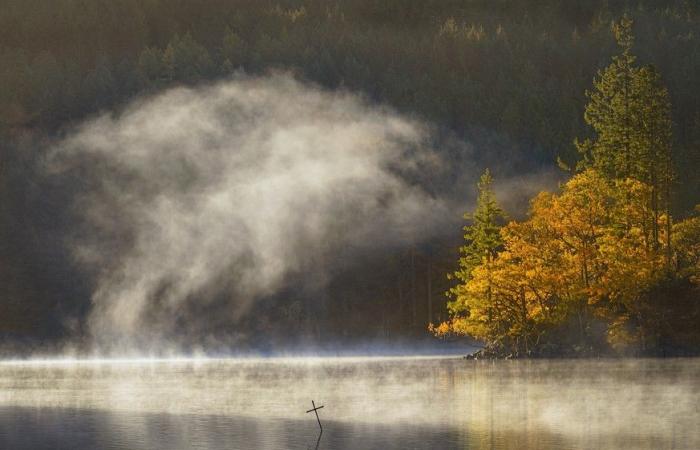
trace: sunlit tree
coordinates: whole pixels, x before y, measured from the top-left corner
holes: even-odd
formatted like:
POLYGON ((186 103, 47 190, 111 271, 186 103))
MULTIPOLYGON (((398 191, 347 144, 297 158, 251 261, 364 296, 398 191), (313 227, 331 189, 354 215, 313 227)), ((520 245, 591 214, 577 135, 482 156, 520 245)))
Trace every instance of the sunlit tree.
POLYGON ((503 243, 500 232, 505 216, 504 212, 497 202, 492 186, 493 180, 490 172, 487 168, 482 175, 477 185, 478 189, 478 195, 475 209, 472 214, 466 213, 463 217, 472 223, 464 227, 464 235, 465 243, 460 249, 459 269, 448 277, 458 280, 459 284, 451 289, 447 294, 453 299, 448 306, 455 315, 464 312, 468 312, 468 306, 465 302, 464 286, 472 277, 472 271, 483 263, 491 262, 501 248, 503 243))
POLYGON ((465 243, 460 249, 461 257, 459 263, 459 269, 453 276, 463 282, 469 279, 471 271, 485 260, 490 261, 494 258, 503 243, 500 233, 506 215, 497 202, 492 186, 493 180, 490 172, 487 168, 477 184, 478 192, 476 207, 473 213, 464 215, 465 219, 472 223, 464 227, 464 235, 465 243))
POLYGON ((453 320, 442 331, 469 335, 484 341, 490 346, 522 355, 531 353, 539 344, 546 332, 572 320, 578 324, 581 342, 588 340, 592 320, 603 320, 609 324, 608 342, 621 348, 632 342, 644 342, 647 332, 644 327, 649 321, 643 300, 648 292, 662 280, 664 273, 658 269, 664 256, 648 245, 650 221, 658 220, 661 225, 666 217, 656 219, 648 201, 651 186, 635 179, 611 180, 595 169, 588 169, 564 183, 559 194, 543 192, 533 199, 527 221, 510 223, 500 231, 502 250, 472 268, 468 278, 453 290, 455 298, 451 306, 453 320))

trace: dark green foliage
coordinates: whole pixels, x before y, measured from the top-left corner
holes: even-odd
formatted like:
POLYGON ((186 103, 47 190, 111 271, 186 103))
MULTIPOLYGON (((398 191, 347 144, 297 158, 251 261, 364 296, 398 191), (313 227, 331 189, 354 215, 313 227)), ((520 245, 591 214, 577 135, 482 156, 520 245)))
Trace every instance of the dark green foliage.
MULTIPOLYGON (((651 189, 649 202, 653 213, 651 244, 656 249, 659 245, 660 232, 657 221, 662 213, 669 217, 672 203, 672 182, 674 175, 672 160, 672 131, 673 125, 669 93, 654 65, 638 66, 632 48, 634 41, 633 22, 626 14, 613 27, 616 39, 622 53, 613 56, 611 64, 598 73, 594 81, 594 90, 586 92, 589 102, 586 106, 584 118, 594 131, 596 137, 575 143, 583 157, 579 165, 585 167, 593 167, 610 178, 617 179, 634 178, 649 185, 651 189)), ((667 222, 666 238, 669 245, 671 222, 667 222)), ((666 264, 670 267, 670 253, 666 264)))
POLYGON ((163 53, 160 49, 152 47, 147 47, 139 54, 137 69, 141 82, 146 86, 163 82, 167 79, 167 72, 163 53))
MULTIPOLYGON (((295 0, 205 0, 196 2, 117 0, 76 1, 4 0, 0 13, 0 129, 37 126, 49 131, 102 109, 118 105, 140 91, 164 87, 171 83, 190 83, 227 75, 240 68, 252 73, 285 67, 331 88, 343 86, 454 129, 460 135, 470 136, 476 130, 487 130, 517 144, 498 150, 485 147, 486 158, 552 163, 559 156, 570 165, 578 158, 570 144, 575 136, 586 137, 586 128, 579 114, 586 100, 582 94, 596 70, 603 66, 616 49, 610 23, 626 10, 635 21, 636 41, 623 44, 637 53, 639 67, 652 63, 664 77, 674 109, 673 118, 677 128, 676 159, 683 162, 697 152, 700 80, 700 25, 698 5, 682 0, 619 2, 596 0, 575 5, 553 1, 463 1, 295 0)), ((674 207, 681 212, 689 210, 700 193, 693 171, 683 168, 677 178, 679 201, 674 207)))
POLYGON ((453 276, 463 283, 468 281, 472 270, 486 261, 491 261, 501 249, 503 242, 500 232, 505 216, 495 197, 492 187, 493 178, 487 168, 482 175, 478 184, 478 194, 476 208, 472 214, 465 214, 464 218, 472 222, 464 228, 464 238, 466 243, 460 249, 461 255, 459 269, 453 276))
POLYGON ((166 48, 163 55, 163 60, 167 80, 172 81, 178 81, 193 82, 201 79, 205 79, 212 74, 212 61, 207 50, 202 46, 193 40, 192 36, 189 33, 182 37, 175 35, 166 48))

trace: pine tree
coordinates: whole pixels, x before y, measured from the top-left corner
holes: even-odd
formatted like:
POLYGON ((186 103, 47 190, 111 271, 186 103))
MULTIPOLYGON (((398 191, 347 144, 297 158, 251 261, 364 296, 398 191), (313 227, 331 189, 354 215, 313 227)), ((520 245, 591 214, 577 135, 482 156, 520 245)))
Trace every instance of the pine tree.
POLYGON ((207 49, 194 40, 188 32, 182 37, 176 36, 170 41, 163 54, 163 62, 165 66, 168 79, 172 81, 184 81, 191 82, 209 74, 212 66, 212 61, 207 49))
POLYGON ((652 234, 652 241, 655 248, 659 246, 660 232, 658 225, 660 213, 664 213, 666 217, 666 247, 668 260, 670 257, 670 233, 671 185, 674 175, 672 164, 671 146, 672 140, 672 128, 671 109, 668 91, 663 85, 660 75, 654 66, 649 65, 640 69, 634 81, 634 90, 639 93, 639 101, 637 123, 641 135, 640 150, 637 161, 636 178, 651 186, 650 204, 654 215, 652 234))
POLYGON ((242 64, 245 51, 245 46, 243 41, 238 34, 233 31, 227 26, 222 42, 221 56, 225 61, 229 61, 229 65, 235 68, 242 64))
POLYGON ((500 231, 506 215, 496 201, 496 197, 491 186, 493 182, 490 171, 486 169, 477 184, 479 192, 476 203, 476 207, 472 214, 465 214, 464 218, 471 221, 471 225, 464 226, 464 236, 465 244, 460 248, 459 269, 447 277, 457 279, 461 284, 449 290, 446 294, 453 299, 451 309, 459 310, 459 298, 463 287, 471 278, 473 269, 485 262, 492 261, 503 245, 500 231))
POLYGON ((454 274, 454 278, 466 283, 470 278, 473 269, 484 262, 493 260, 503 243, 500 233, 505 214, 496 199, 492 187, 493 178, 487 168, 477 184, 478 190, 477 204, 473 214, 465 214, 464 218, 473 223, 464 227, 464 238, 466 242, 460 249, 461 256, 459 263, 459 269, 454 274))
POLYGON ((495 319, 500 310, 497 304, 492 304, 491 291, 487 276, 487 285, 481 295, 475 296, 468 288, 470 282, 473 278, 475 270, 480 270, 483 279, 484 272, 490 274, 492 265, 503 245, 501 230, 505 214, 496 199, 492 187, 493 178, 487 168, 477 184, 478 190, 477 203, 474 212, 463 216, 472 223, 464 227, 465 244, 460 249, 459 269, 452 274, 448 274, 448 279, 455 279, 460 282, 446 293, 451 299, 448 306, 452 320, 430 329, 440 336, 451 332, 486 337, 473 331, 472 326, 483 327, 484 322, 495 324, 498 330, 488 327, 488 342, 496 342, 501 340, 500 320, 495 319), (478 319, 473 311, 480 311, 478 319))
POLYGON ((656 250, 660 245, 661 233, 659 227, 659 218, 663 212, 666 218, 665 242, 668 264, 670 264, 670 227, 671 183, 674 177, 671 158, 672 127, 671 108, 668 93, 657 70, 652 66, 639 67, 635 64, 636 58, 631 52, 634 39, 632 32, 633 21, 625 15, 614 27, 615 36, 622 51, 620 55, 614 56, 611 64, 596 76, 594 83, 594 89, 586 93, 589 101, 584 114, 585 121, 594 129, 595 138, 575 143, 584 157, 581 166, 595 168, 611 180, 633 178, 652 186, 649 202, 655 217, 650 223, 648 245, 656 250))
POLYGON ((594 130, 596 137, 593 141, 576 142, 577 147, 584 156, 584 165, 594 167, 611 178, 624 178, 632 175, 634 162, 638 152, 637 146, 638 142, 637 130, 634 125, 634 107, 636 100, 633 85, 638 69, 635 65, 636 57, 630 52, 634 39, 632 33, 632 21, 625 15, 614 27, 615 36, 622 53, 613 57, 612 63, 602 71, 599 71, 593 83, 594 89, 585 93, 589 100, 585 110, 584 119, 594 130))

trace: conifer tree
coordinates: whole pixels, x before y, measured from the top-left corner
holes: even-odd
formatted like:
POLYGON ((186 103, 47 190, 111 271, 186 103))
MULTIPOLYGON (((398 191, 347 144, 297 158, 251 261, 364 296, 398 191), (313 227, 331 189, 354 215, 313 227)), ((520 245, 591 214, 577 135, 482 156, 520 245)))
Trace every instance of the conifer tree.
POLYGON ((582 167, 594 167, 611 180, 633 178, 651 186, 649 202, 655 216, 648 226, 648 245, 658 250, 662 234, 659 228, 659 218, 663 213, 666 217, 665 244, 668 264, 670 264, 670 226, 671 184, 673 177, 671 158, 672 124, 669 95, 657 70, 652 66, 639 67, 635 65, 636 57, 630 52, 634 39, 632 32, 633 21, 625 15, 614 27, 615 36, 622 51, 620 55, 614 56, 611 64, 596 76, 593 90, 586 93, 589 101, 584 114, 585 121, 594 129, 595 138, 576 143, 583 156, 582 167))
POLYGON ((455 274, 455 278, 466 282, 473 268, 485 261, 493 260, 503 243, 500 231, 505 214, 496 199, 492 187, 493 180, 490 171, 486 169, 477 185, 478 189, 477 205, 473 213, 464 215, 464 219, 471 220, 472 224, 464 227, 464 236, 466 244, 459 249, 462 255, 460 259, 460 269, 455 274))
POLYGON ((671 156, 672 127, 671 108, 667 89, 663 85, 660 75, 654 66, 649 65, 640 69, 635 79, 634 88, 639 94, 638 126, 642 137, 638 159, 637 178, 651 186, 650 205, 654 215, 652 234, 652 241, 655 247, 659 246, 660 232, 658 225, 660 213, 664 213, 666 217, 666 245, 667 255, 670 259, 670 228, 671 184, 674 177, 671 156))
POLYGON ((632 175, 634 162, 638 152, 638 130, 635 126, 634 109, 636 101, 633 83, 638 71, 635 65, 636 57, 630 52, 634 39, 632 33, 632 21, 625 15, 614 27, 615 36, 622 53, 613 57, 610 65, 598 73, 593 83, 594 89, 585 93, 589 100, 585 110, 584 119, 593 129, 596 135, 595 139, 576 143, 579 150, 584 156, 584 165, 594 167, 611 178, 624 178, 632 175))
POLYGON ((493 180, 490 171, 486 169, 477 185, 478 189, 477 203, 473 214, 465 213, 464 218, 471 221, 471 225, 464 226, 464 238, 466 242, 460 249, 459 269, 447 277, 451 279, 455 278, 461 283, 450 289, 446 294, 453 299, 449 308, 456 313, 464 312, 463 293, 465 285, 471 278, 473 269, 482 264, 493 260, 503 245, 503 241, 500 232, 505 214, 496 199, 492 187, 493 180))
MULTIPOLYGON (((482 268, 488 272, 491 267, 490 263, 496 259, 498 251, 502 249, 503 241, 501 234, 501 229, 506 216, 496 199, 492 187, 493 180, 490 171, 486 169, 477 184, 478 190, 477 204, 472 214, 466 213, 463 217, 472 223, 464 227, 464 238, 466 242, 460 249, 459 268, 452 274, 448 274, 448 279, 455 279, 460 282, 446 293, 452 300, 447 304, 453 320, 446 322, 437 327, 429 327, 432 331, 440 335, 452 332, 461 334, 470 332, 464 327, 465 322, 470 317, 472 308, 489 311, 488 321, 493 321, 498 309, 496 305, 491 305, 490 289, 487 285, 485 294, 476 297, 468 291, 468 285, 475 269, 482 268)), ((496 341, 500 339, 493 336, 491 340, 496 341)))
POLYGON ((191 34, 187 33, 182 37, 175 35, 164 51, 163 56, 163 60, 169 80, 174 81, 186 81, 191 82, 196 80, 209 73, 212 65, 212 61, 206 48, 199 44, 192 38, 191 34))

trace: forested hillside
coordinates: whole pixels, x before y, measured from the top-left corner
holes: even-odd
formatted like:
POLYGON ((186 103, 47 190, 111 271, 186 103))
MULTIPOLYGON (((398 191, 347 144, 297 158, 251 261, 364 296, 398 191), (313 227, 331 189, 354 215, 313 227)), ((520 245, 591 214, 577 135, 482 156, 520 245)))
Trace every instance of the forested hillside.
MULTIPOLYGON (((593 135, 584 120, 585 93, 598 70, 606 66, 617 48, 610 24, 626 11, 635 22, 634 52, 640 64, 654 64, 668 89, 673 126, 674 202, 668 206, 678 218, 689 215, 700 195, 700 4, 685 0, 591 0, 583 2, 548 0, 232 0, 1 0, 0 11, 0 264, 2 332, 24 337, 48 322, 48 335, 80 330, 80 317, 88 307, 89 280, 77 275, 55 233, 71 226, 60 207, 77 187, 56 186, 36 175, 36 164, 42 160, 42 143, 63 133, 78 121, 101 111, 117 109, 131 99, 181 83, 192 84, 224 78, 237 71, 258 75, 272 69, 291 70, 299 77, 330 89, 345 88, 441 127, 474 144, 477 165, 489 165, 496 174, 556 165, 557 159, 573 167, 579 156, 573 140, 593 135), (498 168, 497 161, 508 161, 508 168, 498 168)), ((369 318, 352 325, 354 331, 378 326, 400 331, 421 329, 444 312, 445 269, 455 258, 455 252, 430 249, 408 249, 392 257, 392 264, 375 263, 388 273, 368 278, 364 288, 383 301, 355 300, 369 318), (388 327, 386 317, 398 309, 397 323, 388 327), (416 296, 429 301, 416 312, 416 296), (414 306, 404 307, 408 297, 414 306)), ((338 295, 364 296, 352 290, 357 274, 346 274, 338 295)), ((460 232, 441 240, 453 244, 460 232)), ((465 155, 444 155, 458 160, 465 155)))

